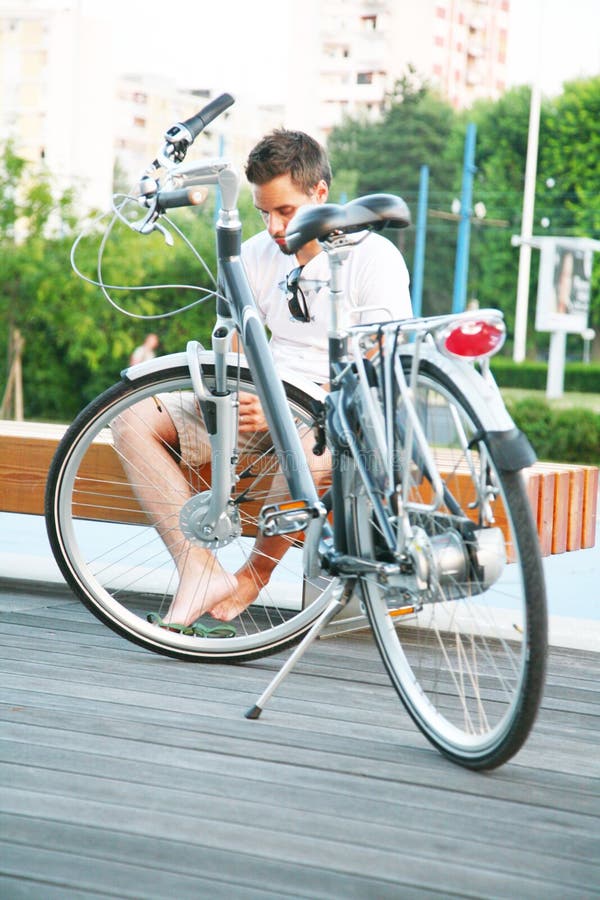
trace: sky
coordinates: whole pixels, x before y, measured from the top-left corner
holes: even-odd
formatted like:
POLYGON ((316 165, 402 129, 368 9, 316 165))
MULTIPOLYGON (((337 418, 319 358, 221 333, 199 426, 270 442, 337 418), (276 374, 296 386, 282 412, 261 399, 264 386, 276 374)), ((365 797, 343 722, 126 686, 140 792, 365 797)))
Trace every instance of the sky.
POLYGON ((543 94, 552 95, 559 93, 564 82, 578 77, 600 74, 600 0, 511 0, 511 16, 512 20, 508 61, 509 71, 509 81, 510 85, 530 83, 538 77, 543 94))
MULTIPOLYGON (((121 71, 139 71, 168 74, 183 86, 203 84, 216 90, 251 92, 261 103, 282 101, 285 91, 285 42, 277 39, 279 30, 285 34, 288 0, 176 0, 170 13, 144 0, 79 0, 82 9, 110 20, 113 33, 115 61, 121 71)), ((543 94, 558 94, 563 82, 579 76, 600 74, 600 0, 511 0, 511 30, 509 38, 508 79, 510 85, 530 83, 538 76, 543 94)))

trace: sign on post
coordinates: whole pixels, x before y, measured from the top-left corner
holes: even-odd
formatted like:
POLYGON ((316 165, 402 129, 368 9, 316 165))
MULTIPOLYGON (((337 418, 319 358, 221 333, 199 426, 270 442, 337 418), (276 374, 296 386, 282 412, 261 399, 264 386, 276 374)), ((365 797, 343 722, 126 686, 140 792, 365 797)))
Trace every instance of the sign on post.
POLYGON ((566 341, 567 333, 587 333, 590 302, 593 252, 600 250, 600 242, 588 238, 549 236, 539 236, 523 239, 518 236, 512 236, 513 247, 525 243, 540 250, 540 259, 535 324, 536 331, 551 332, 548 364, 547 397, 559 397, 563 394, 566 341))
POLYGON ((565 239, 548 238, 541 248, 535 327, 537 331, 562 331, 568 333, 583 333, 587 327, 590 302, 593 250, 587 247, 564 243, 565 239))

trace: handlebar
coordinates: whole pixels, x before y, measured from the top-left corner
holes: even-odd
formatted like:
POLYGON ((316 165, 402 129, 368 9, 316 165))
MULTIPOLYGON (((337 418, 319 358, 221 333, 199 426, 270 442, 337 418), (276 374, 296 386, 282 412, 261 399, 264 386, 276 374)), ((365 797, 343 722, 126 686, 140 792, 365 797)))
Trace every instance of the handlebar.
POLYGON ((216 118, 220 115, 234 103, 234 99, 229 93, 224 93, 212 101, 198 113, 181 123, 181 126, 187 129, 190 133, 193 140, 216 118))
POLYGON ((156 194, 156 211, 160 213, 168 209, 181 207, 198 206, 206 199, 206 192, 198 188, 187 188, 171 191, 161 191, 156 194))
POLYGON ((212 101, 195 115, 184 121, 171 126, 165 133, 166 145, 161 158, 172 158, 179 162, 184 159, 187 149, 204 129, 235 102, 233 97, 229 93, 224 93, 212 101))
POLYGON ((183 163, 188 149, 198 135, 215 119, 235 102, 232 95, 225 93, 215 98, 195 115, 170 127, 165 134, 165 144, 155 160, 142 176, 138 185, 138 203, 149 210, 141 222, 130 222, 129 226, 138 232, 147 234, 162 227, 157 224, 157 219, 169 208, 196 206, 204 201, 206 193, 199 185, 217 184, 221 187, 223 209, 231 210, 236 207, 238 182, 237 177, 231 178, 231 166, 227 161, 219 159, 183 163), (159 169, 164 167, 168 173, 164 190, 156 173, 159 169))

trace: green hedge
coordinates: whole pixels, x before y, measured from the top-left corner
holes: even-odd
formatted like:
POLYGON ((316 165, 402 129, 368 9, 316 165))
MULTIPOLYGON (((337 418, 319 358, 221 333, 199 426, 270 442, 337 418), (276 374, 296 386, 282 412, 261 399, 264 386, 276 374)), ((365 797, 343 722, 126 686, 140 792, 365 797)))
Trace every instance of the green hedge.
MULTIPOLYGON (((545 390, 547 379, 547 363, 526 360, 521 363, 517 363, 506 357, 495 357, 491 362, 492 372, 500 387, 536 390, 545 390)), ((564 389, 569 392, 600 393, 600 363, 566 362, 565 371, 564 389)))
POLYGON ((552 409, 545 402, 532 398, 526 398, 519 401, 508 401, 507 406, 517 426, 527 435, 533 446, 539 459, 557 462, 567 462, 600 465, 600 414, 583 408, 552 409))

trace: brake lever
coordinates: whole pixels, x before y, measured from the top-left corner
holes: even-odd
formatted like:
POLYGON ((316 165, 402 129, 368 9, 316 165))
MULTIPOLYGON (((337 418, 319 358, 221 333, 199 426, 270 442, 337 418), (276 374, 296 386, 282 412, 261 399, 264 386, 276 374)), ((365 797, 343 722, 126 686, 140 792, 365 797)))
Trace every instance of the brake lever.
POLYGON ((173 237, 167 229, 155 219, 156 220, 148 220, 148 215, 142 222, 132 224, 133 229, 142 234, 149 234, 155 231, 161 233, 167 245, 171 247, 174 245, 174 241, 173 237))
MULTIPOLYGON (((156 231, 162 234, 166 244, 169 246, 174 246, 174 239, 170 232, 158 221, 159 215, 157 211, 157 196, 151 200, 152 204, 143 220, 139 222, 131 222, 130 227, 137 232, 143 234, 149 234, 156 231)), ((148 197, 144 199, 148 202, 148 197)))

